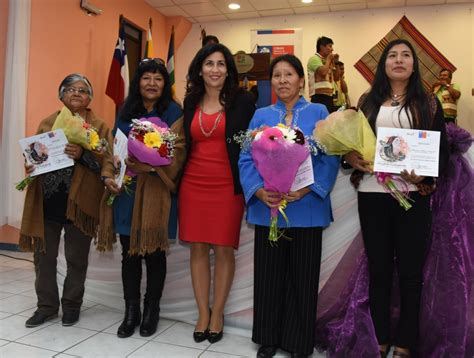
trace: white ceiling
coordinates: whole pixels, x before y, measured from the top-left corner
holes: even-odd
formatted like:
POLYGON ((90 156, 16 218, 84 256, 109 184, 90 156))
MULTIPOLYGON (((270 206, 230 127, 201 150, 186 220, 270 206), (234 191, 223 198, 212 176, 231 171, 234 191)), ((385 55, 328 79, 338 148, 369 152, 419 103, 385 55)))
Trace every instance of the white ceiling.
POLYGON ((299 14, 318 13, 392 7, 398 7, 428 5, 453 4, 464 3, 473 3, 473 0, 315 0, 310 4, 305 4, 298 0, 184 0, 144 0, 165 16, 183 16, 193 23, 203 23, 207 22, 275 16, 299 14), (237 3, 241 6, 239 10, 231 10, 227 7, 229 3, 237 3))

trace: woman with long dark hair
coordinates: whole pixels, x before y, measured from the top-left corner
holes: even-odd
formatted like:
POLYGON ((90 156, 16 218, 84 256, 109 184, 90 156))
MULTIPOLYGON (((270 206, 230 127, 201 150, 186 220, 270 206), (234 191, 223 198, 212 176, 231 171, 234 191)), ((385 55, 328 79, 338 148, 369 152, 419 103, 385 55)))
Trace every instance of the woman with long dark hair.
MULTIPOLYGON (((174 133, 178 134, 172 163, 168 166, 154 167, 130 157, 126 160, 127 167, 138 174, 132 181, 127 192, 121 192, 113 178, 104 178, 104 182, 111 193, 118 194, 113 203, 113 232, 119 234, 122 247, 122 277, 126 307, 124 320, 118 329, 117 335, 122 338, 129 337, 134 333, 135 327, 141 323, 140 336, 149 336, 155 333, 159 318, 160 307, 159 305, 166 275, 166 250, 168 246, 168 228, 171 204, 171 193, 176 189, 175 184, 184 160, 184 136, 182 130, 182 111, 178 104, 172 99, 170 78, 162 59, 143 59, 140 64, 130 85, 130 92, 115 124, 115 130, 120 129, 125 135, 129 134, 132 119, 158 117, 169 126, 174 133), (146 260, 147 278, 143 318, 141 321, 140 298, 140 291, 142 271, 142 259, 146 260)), ((109 159, 107 166, 114 166, 109 159)))
MULTIPOLYGON (((400 177, 407 183, 410 197, 413 201, 412 208, 406 211, 384 189, 370 172, 370 163, 363 160, 359 153, 351 152, 345 156, 345 160, 358 171, 354 173, 352 179, 358 189, 358 202, 361 227, 366 252, 368 257, 370 281, 369 296, 370 311, 382 357, 387 355, 391 343, 395 346, 394 357, 408 357, 417 350, 419 330, 419 315, 422 284, 422 272, 431 223, 430 193, 434 188, 435 178, 418 176, 414 171, 400 173, 400 177), (390 327, 390 305, 393 274, 395 266, 398 274, 400 293, 400 316, 397 327, 390 327), (393 340, 389 334, 393 328, 395 333, 393 340)), ((448 148, 442 109, 435 96, 425 91, 422 85, 417 55, 412 45, 406 40, 398 39, 387 44, 379 61, 371 89, 360 98, 359 106, 366 116, 375 134, 378 127, 388 127, 422 129, 440 132, 441 138, 440 144, 439 173, 443 171, 446 166, 448 158, 448 148)))
POLYGON ((184 105, 184 126, 188 156, 179 193, 179 239, 191 243, 191 255, 190 262, 193 287, 199 315, 193 336, 196 343, 208 339, 211 344, 222 339, 224 322, 223 314, 226 301, 232 284, 235 268, 234 249, 238 248, 241 222, 244 209, 244 201, 240 184, 237 163, 241 147, 233 140, 234 134, 246 129, 255 110, 250 94, 238 88, 238 75, 234 60, 229 50, 221 44, 211 44, 202 48, 196 55, 189 66, 187 87, 184 105), (212 315, 209 295, 211 283, 210 256, 211 248, 215 255, 215 266, 213 278, 214 296, 212 302, 212 315))

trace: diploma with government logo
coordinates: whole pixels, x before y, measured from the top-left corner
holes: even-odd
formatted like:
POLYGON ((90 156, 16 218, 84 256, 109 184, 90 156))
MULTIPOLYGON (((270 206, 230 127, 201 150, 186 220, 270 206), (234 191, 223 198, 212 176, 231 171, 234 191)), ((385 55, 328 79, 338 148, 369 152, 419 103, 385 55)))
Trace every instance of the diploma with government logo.
POLYGON ((34 165, 34 170, 30 175, 32 177, 49 172, 74 165, 74 160, 68 157, 65 153, 65 146, 69 143, 62 129, 52 131, 43 133, 26 138, 20 139, 19 142, 26 160, 29 164, 34 165))
POLYGON ((422 130, 395 128, 379 127, 377 131, 376 152, 375 151, 374 170, 376 172, 394 173, 398 174, 404 170, 410 171, 414 170, 417 175, 424 176, 438 177, 439 150, 440 144, 440 132, 422 130))

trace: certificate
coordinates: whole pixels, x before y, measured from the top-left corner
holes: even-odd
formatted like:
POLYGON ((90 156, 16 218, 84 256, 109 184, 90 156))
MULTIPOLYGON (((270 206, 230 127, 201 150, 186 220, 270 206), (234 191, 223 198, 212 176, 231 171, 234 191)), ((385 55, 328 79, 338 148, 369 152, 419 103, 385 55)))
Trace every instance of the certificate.
POLYGON ((311 154, 306 159, 300 166, 298 170, 294 181, 289 191, 296 191, 310 185, 314 183, 314 177, 311 154))
POLYGON ((374 168, 374 172, 399 173, 404 170, 410 171, 413 169, 416 175, 423 176, 437 177, 438 173, 440 136, 441 132, 411 129, 393 128, 379 127, 377 131, 377 138, 374 168))
POLYGON ((65 154, 65 148, 68 143, 68 141, 62 129, 59 129, 25 138, 19 140, 20 145, 27 163, 34 166, 34 171, 29 175, 35 176, 74 165, 74 160, 65 154))
POLYGON ((115 178, 116 184, 121 188, 125 174, 126 169, 125 160, 128 154, 128 150, 127 143, 128 145, 128 140, 124 133, 119 129, 117 129, 114 140, 114 164, 116 168, 116 173, 115 178))

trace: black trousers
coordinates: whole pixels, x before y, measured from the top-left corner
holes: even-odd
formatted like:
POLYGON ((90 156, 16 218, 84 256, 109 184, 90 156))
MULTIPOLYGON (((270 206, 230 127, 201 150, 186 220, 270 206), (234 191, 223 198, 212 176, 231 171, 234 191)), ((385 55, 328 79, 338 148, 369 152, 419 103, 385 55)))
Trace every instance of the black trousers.
POLYGON ((35 288, 38 301, 37 303, 38 311, 48 315, 54 314, 58 312, 60 303, 57 281, 57 259, 60 239, 63 227, 65 231, 64 238, 64 248, 67 267, 67 271, 63 287, 63 291, 61 301, 63 312, 73 310, 79 310, 82 304, 85 287, 85 281, 87 272, 91 238, 80 231, 77 227, 70 223, 64 224, 52 221, 45 220, 44 224, 45 238, 45 253, 37 249, 34 253, 34 263, 36 276, 35 281, 35 288))
POLYGON ((412 208, 407 211, 400 207, 397 201, 388 194, 384 193, 358 193, 358 207, 363 238, 369 264, 370 284, 369 292, 370 310, 379 344, 386 344, 390 342, 390 309, 394 267, 398 273, 400 293, 400 316, 398 324, 395 330, 395 345, 406 348, 416 349, 418 341, 419 329, 419 316, 422 285, 422 272, 425 259, 426 247, 430 232, 431 220, 430 197, 413 192, 409 195, 415 200, 412 208))
POLYGON ((322 94, 316 94, 312 96, 311 97, 311 102, 314 103, 319 103, 325 105, 329 113, 336 111, 336 109, 334 105, 333 97, 331 96, 326 95, 322 94))
POLYGON ((290 352, 309 354, 313 353, 319 277, 321 258, 322 228, 318 227, 310 228, 292 228, 286 231, 286 235, 293 240, 288 240, 280 238, 277 245, 271 245, 268 239, 269 227, 255 226, 254 278, 254 311, 252 340, 261 345, 274 345, 290 352))
POLYGON ((140 300, 140 293, 142 273, 142 259, 144 259, 146 264, 146 271, 147 277, 145 299, 147 301, 159 301, 161 298, 167 271, 166 259, 166 255, 165 251, 157 250, 151 254, 141 255, 129 255, 130 241, 130 236, 120 235, 120 240, 122 247, 122 278, 125 300, 140 300))

